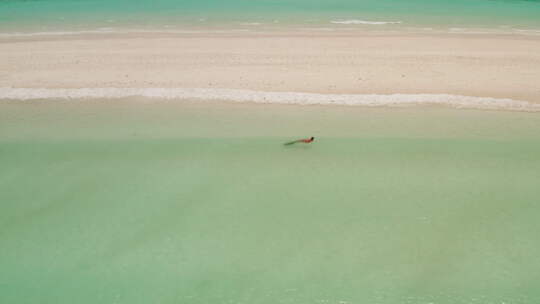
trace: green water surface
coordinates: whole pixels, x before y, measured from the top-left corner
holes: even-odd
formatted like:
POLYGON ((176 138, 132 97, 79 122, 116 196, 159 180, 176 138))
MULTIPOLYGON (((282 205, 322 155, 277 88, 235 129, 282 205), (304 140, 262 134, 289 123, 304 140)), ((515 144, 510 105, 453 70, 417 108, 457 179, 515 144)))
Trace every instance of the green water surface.
POLYGON ((0 105, 0 303, 382 303, 537 303, 540 299, 539 185, 540 181, 540 118, 535 114, 432 109, 414 111, 398 109, 363 110, 334 107, 211 106, 136 103, 81 105, 13 102, 0 105), (316 141, 310 145, 284 147, 281 142, 302 135, 316 135, 316 141))

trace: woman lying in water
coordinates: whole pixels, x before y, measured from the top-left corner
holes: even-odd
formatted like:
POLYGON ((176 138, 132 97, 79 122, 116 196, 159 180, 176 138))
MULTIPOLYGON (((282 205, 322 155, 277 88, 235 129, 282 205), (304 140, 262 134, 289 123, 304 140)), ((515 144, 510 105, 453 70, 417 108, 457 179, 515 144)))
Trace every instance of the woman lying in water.
POLYGON ((314 137, 309 137, 311 138, 301 139, 300 139, 293 141, 285 143, 284 145, 290 145, 298 143, 310 143, 314 141, 314 137))

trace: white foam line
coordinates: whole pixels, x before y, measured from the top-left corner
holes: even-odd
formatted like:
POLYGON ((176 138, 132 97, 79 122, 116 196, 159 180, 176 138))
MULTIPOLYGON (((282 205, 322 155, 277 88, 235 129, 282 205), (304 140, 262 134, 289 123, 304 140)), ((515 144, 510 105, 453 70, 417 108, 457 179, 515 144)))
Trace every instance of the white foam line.
POLYGON ((0 38, 34 37, 45 36, 73 36, 91 34, 102 34, 106 35, 111 34, 143 34, 147 33, 152 34, 154 33, 159 34, 188 34, 211 33, 226 33, 245 32, 249 30, 243 29, 215 30, 159 30, 129 29, 123 30, 103 29, 101 30, 92 30, 70 31, 62 31, 40 32, 20 32, 4 33, 0 33, 0 38))
POLYGON ((82 88, 76 89, 22 88, 0 88, 0 100, 27 100, 50 99, 112 99, 132 97, 137 97, 184 100, 188 99, 207 100, 224 100, 229 101, 279 104, 318 105, 342 105, 375 107, 386 106, 442 105, 456 108, 475 109, 508 110, 517 111, 540 112, 540 104, 504 98, 480 97, 444 94, 326 94, 291 92, 271 92, 235 89, 187 88, 82 88))

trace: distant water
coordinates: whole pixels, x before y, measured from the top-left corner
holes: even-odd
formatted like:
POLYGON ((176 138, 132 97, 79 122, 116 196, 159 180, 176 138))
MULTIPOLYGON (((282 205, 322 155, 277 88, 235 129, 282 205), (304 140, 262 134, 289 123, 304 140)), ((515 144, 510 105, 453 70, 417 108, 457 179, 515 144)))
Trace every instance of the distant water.
POLYGON ((540 1, 536 0, 376 0, 281 0, 271 1, 233 0, 229 1, 213 0, 141 0, 137 1, 125 0, 0 0, 0 32, 35 31, 64 31, 102 29, 168 29, 191 28, 234 28, 279 29, 293 27, 326 27, 337 29, 348 27, 374 29, 437 29, 457 31, 475 30, 522 31, 531 31, 540 30, 540 1))
POLYGON ((0 303, 150 303, 373 304, 540 304, 540 242, 539 238, 540 116, 528 113, 486 112, 429 109, 410 111, 406 109, 387 110, 329 107, 214 105, 135 102, 131 99, 121 101, 61 102, 2 102, 0 108, 0 303), (316 136, 312 145, 285 147, 281 143, 303 136, 316 136))

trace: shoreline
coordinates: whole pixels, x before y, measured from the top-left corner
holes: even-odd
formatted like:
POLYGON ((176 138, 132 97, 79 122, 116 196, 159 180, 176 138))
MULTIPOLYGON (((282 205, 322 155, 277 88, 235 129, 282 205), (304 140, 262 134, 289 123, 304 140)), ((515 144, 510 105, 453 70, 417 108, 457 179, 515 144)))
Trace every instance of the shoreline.
POLYGON ((495 110, 529 112, 540 112, 540 104, 523 101, 509 99, 441 94, 323 94, 300 92, 274 92, 228 89, 174 88, 91 88, 69 89, 19 88, 0 88, 0 100, 17 100, 21 101, 34 100, 76 100, 140 98, 170 100, 181 102, 188 100, 197 100, 202 103, 206 103, 210 101, 222 101, 232 103, 265 104, 306 105, 341 106, 381 107, 443 106, 456 109, 495 110))
POLYGON ((267 27, 256 25, 239 25, 226 28, 216 27, 141 28, 103 27, 83 29, 28 29, 24 30, 0 31, 0 43, 6 43, 18 41, 28 41, 70 39, 131 38, 174 38, 191 37, 199 35, 222 37, 232 36, 255 37, 261 36, 268 37, 279 36, 277 37, 310 36, 352 37, 365 36, 398 36, 453 37, 464 38, 468 37, 477 38, 493 38, 540 39, 540 28, 514 28, 456 27, 407 27, 399 28, 383 26, 338 26, 330 24, 325 26, 267 27))

